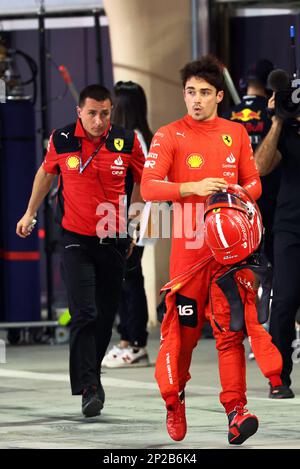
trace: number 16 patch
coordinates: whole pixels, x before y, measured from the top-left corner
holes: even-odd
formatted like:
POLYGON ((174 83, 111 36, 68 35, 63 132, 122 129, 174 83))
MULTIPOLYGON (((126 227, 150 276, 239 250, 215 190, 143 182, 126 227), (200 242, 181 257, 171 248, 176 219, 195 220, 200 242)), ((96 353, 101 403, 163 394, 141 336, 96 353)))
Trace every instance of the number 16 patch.
POLYGON ((198 322, 197 309, 197 303, 195 299, 191 299, 178 293, 176 295, 176 304, 179 317, 180 324, 184 326, 191 327, 193 328, 197 326, 198 322))

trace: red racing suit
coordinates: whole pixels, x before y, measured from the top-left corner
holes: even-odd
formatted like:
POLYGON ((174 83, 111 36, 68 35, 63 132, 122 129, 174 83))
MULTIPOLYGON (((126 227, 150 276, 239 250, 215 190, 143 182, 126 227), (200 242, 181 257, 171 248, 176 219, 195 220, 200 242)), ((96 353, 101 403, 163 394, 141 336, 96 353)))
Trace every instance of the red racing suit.
MULTIPOLYGON (((230 268, 217 264, 203 238, 203 221, 197 227, 198 208, 205 202, 205 197, 196 196, 180 197, 180 183, 201 180, 208 177, 222 177, 229 183, 244 186, 255 200, 260 196, 261 188, 260 179, 256 168, 248 135, 243 126, 217 117, 208 121, 197 121, 187 114, 185 117, 159 129, 154 135, 143 173, 141 191, 145 200, 173 201, 173 232, 170 265, 170 283, 163 289, 171 289, 166 298, 167 311, 162 324, 162 341, 156 365, 156 376, 162 396, 167 401, 183 390, 189 377, 189 368, 193 349, 196 345, 205 319, 210 319, 216 341, 222 390, 219 399, 229 413, 238 402, 246 403, 245 356, 243 344, 244 331, 232 332, 230 328, 230 314, 232 306, 217 283, 217 279, 230 268), (185 227, 187 221, 192 225, 186 231, 185 227), (187 207, 189 216, 182 215, 187 207), (198 239, 201 243, 190 244, 198 239)), ((257 289, 253 273, 247 268, 235 274, 238 293, 244 306, 245 323, 257 361, 264 375, 279 384, 282 364, 281 356, 271 341, 271 337, 258 322, 255 300, 257 289)))

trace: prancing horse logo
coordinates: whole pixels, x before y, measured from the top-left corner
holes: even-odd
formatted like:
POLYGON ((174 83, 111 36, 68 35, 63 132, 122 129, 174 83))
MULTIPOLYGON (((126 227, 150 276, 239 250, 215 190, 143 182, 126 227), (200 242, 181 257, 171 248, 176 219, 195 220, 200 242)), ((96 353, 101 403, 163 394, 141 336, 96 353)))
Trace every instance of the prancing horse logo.
POLYGON ((225 144, 230 147, 232 144, 232 137, 229 135, 222 135, 222 139, 225 144))
POLYGON ((123 149, 124 145, 124 139, 119 138, 115 138, 114 141, 114 145, 117 150, 120 151, 123 149))

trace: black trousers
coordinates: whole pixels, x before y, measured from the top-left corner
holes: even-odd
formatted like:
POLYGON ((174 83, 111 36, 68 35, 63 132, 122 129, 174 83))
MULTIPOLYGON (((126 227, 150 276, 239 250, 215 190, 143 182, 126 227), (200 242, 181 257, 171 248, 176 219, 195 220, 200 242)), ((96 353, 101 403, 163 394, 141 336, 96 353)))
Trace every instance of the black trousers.
POLYGON ((291 383, 290 373, 291 375, 293 365, 292 358, 293 348, 291 347, 292 343, 295 338, 295 318, 297 310, 300 304, 300 234, 288 232, 276 232, 274 238, 274 275, 273 298, 271 311, 270 332, 274 343, 282 354, 283 362, 283 368, 281 376, 283 382, 289 386, 291 383))
POLYGON ((107 241, 112 244, 100 244, 98 237, 85 236, 63 230, 61 239, 63 276, 67 288, 69 308, 71 316, 70 329, 70 377, 72 394, 81 394, 85 387, 99 384, 101 363, 111 338, 113 324, 120 300, 121 288, 124 275, 125 257, 128 246, 128 239, 112 239, 107 241))
POLYGON ((148 313, 147 301, 144 286, 144 279, 142 271, 141 260, 144 248, 137 246, 133 250, 132 254, 129 258, 126 263, 125 277, 122 286, 121 300, 119 310, 120 322, 118 326, 118 331, 120 334, 122 340, 125 340, 138 347, 145 347, 147 343, 147 339, 148 335, 147 331, 148 313))

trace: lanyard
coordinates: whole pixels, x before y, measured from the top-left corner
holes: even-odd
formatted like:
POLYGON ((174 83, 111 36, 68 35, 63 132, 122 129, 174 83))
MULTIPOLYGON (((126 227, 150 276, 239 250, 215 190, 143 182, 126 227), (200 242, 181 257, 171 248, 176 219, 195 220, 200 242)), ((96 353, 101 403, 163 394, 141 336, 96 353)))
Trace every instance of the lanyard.
POLYGON ((87 160, 83 166, 82 161, 82 149, 81 149, 79 157, 80 163, 79 172, 81 175, 86 168, 91 162, 106 142, 110 132, 111 128, 111 126, 106 136, 100 143, 93 153, 90 156, 87 160))

